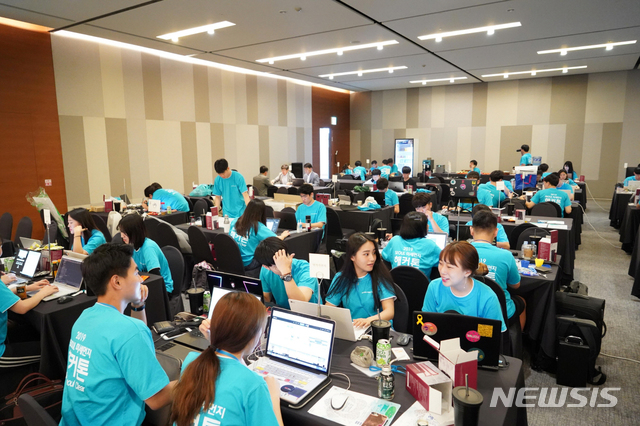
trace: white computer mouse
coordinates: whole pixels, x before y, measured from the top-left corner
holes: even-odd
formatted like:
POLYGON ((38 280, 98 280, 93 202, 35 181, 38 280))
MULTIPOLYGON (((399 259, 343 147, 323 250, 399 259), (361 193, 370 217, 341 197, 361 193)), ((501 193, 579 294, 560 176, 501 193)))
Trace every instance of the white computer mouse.
POLYGON ((331 405, 334 410, 339 410, 343 408, 345 404, 349 397, 347 393, 342 393, 336 395, 332 397, 331 401, 331 405))

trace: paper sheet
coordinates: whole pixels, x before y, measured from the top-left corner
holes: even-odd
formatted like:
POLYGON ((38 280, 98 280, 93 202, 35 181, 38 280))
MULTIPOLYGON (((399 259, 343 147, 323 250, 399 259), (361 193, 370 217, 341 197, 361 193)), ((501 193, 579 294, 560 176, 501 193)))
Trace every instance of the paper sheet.
POLYGON ((392 426, 415 426, 418 420, 427 420, 430 426, 448 426, 454 424, 454 413, 452 407, 449 411, 442 415, 435 414, 427 411, 417 400, 392 426))
POLYGON ((382 414, 388 417, 387 424, 391 424, 396 414, 400 408, 400 404, 351 391, 348 391, 343 388, 333 386, 309 411, 310 414, 332 421, 345 426, 358 426, 362 425, 367 417, 373 412, 382 414), (348 393, 348 398, 343 408, 339 410, 334 410, 331 406, 331 399, 335 394, 348 393))

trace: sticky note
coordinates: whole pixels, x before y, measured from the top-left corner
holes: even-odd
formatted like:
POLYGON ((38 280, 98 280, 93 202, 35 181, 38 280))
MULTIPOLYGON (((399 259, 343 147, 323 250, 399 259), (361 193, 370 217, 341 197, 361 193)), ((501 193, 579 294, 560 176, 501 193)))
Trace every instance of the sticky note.
POLYGON ((478 324, 478 334, 482 337, 486 337, 491 338, 493 335, 493 326, 489 325, 478 324))

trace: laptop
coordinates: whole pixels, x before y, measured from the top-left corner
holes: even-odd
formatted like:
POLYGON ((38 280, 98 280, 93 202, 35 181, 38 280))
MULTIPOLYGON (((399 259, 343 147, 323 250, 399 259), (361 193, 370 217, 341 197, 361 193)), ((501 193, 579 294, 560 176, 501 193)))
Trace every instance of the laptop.
POLYGON ((282 229, 293 230, 297 230, 297 224, 295 216, 295 213, 291 212, 274 212, 274 217, 280 220, 278 227, 282 229))
POLYGON ((390 189, 396 192, 404 193, 405 191, 404 185, 403 182, 394 182, 390 181, 389 184, 389 189, 390 189))
POLYGON ((375 191, 371 192, 367 191, 365 193, 365 199, 372 196, 381 207, 385 207, 386 203, 385 202, 385 193, 383 192, 375 191))
POLYGON ((194 352, 202 352, 194 348, 188 347, 170 340, 171 341, 165 341, 164 339, 160 338, 155 348, 156 352, 160 352, 169 355, 178 359, 184 361, 189 353, 194 352))
POLYGON ((446 247, 448 239, 448 234, 444 233, 437 233, 433 232, 433 233, 429 232, 425 238, 426 238, 435 242, 442 251, 445 247, 446 247))
POLYGON ((632 191, 635 191, 636 189, 640 189, 640 181, 634 180, 632 180, 627 183, 627 188, 632 191))
POLYGON ((339 203, 339 205, 351 205, 351 198, 347 195, 338 195, 339 203))
POLYGON ((473 198, 477 197, 477 188, 479 184, 479 179, 452 179, 449 181, 450 187, 450 196, 457 198, 473 198))
POLYGON ((42 254, 40 251, 35 251, 24 249, 19 249, 18 253, 15 257, 10 273, 13 273, 17 279, 10 284, 21 284, 33 280, 37 269, 40 263, 40 259, 42 254))
POLYGON ((303 178, 296 178, 292 180, 292 186, 298 187, 303 185, 305 183, 303 178))
POLYGON ((413 320, 413 357, 419 359, 438 360, 438 353, 433 347, 423 340, 423 336, 426 334, 437 342, 453 338, 460 338, 460 346, 464 351, 478 350, 478 366, 489 369, 498 369, 502 341, 501 328, 501 321, 462 315, 454 313, 438 313, 418 311, 414 311, 412 316, 413 320))
POLYGON ((52 284, 57 286, 59 290, 55 293, 44 298, 43 301, 48 301, 56 299, 62 296, 72 294, 80 291, 83 280, 81 268, 82 260, 67 256, 63 256, 61 259, 56 276, 52 284))
POLYGON ((316 390, 324 389, 330 382, 330 368, 334 342, 335 324, 332 320, 314 317, 274 307, 271 312, 271 319, 267 339, 266 356, 260 358, 249 367, 262 376, 270 375, 276 378, 281 386, 280 399, 293 405, 297 405, 307 398, 316 394, 316 390))
MULTIPOLYGON (((360 337, 368 331, 371 327, 354 327, 350 310, 345 308, 337 307, 326 305, 321 305, 321 317, 333 320, 336 324, 336 338, 353 342, 358 341, 360 337)), ((313 316, 317 316, 318 312, 318 304, 289 299, 290 307, 292 311, 313 316)))
MULTIPOLYGON (((178 337, 174 340, 179 343, 196 349, 202 351, 209 347, 210 343, 208 336, 203 335, 198 328, 178 337)), ((208 319, 210 320, 217 302, 224 296, 230 293, 237 292, 236 290, 232 290, 221 287, 215 287, 212 289, 208 319)), ((262 304, 262 296, 254 295, 259 300, 262 304)))
POLYGON ((266 226, 273 232, 277 234, 279 226, 280 220, 282 219, 278 218, 267 218, 266 221, 267 221, 266 226))
POLYGON ((42 246, 42 240, 33 239, 25 237, 20 237, 20 241, 23 248, 28 249, 36 248, 42 246))
POLYGON ((260 279, 216 271, 207 272, 208 285, 212 295, 215 287, 220 287, 232 290, 244 291, 255 295, 261 298, 263 295, 262 285, 260 279))

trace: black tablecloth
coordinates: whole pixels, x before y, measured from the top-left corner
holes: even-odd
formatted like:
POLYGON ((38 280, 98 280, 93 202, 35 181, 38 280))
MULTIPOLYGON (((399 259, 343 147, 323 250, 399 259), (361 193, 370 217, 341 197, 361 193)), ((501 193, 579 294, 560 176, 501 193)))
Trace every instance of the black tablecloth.
POLYGON ((574 200, 579 201, 586 211, 587 205, 587 196, 586 183, 582 182, 576 182, 580 190, 581 191, 576 191, 574 195, 574 200))
POLYGON ((628 253, 632 253, 636 237, 637 232, 640 225, 640 210, 637 206, 628 204, 626 207, 624 216, 621 224, 619 233, 620 235, 620 241, 622 244, 622 249, 628 253))
POLYGON ((572 203, 572 210, 570 214, 565 213, 565 217, 573 219, 573 225, 571 230, 573 234, 575 246, 575 250, 577 250, 581 244, 581 238, 582 226, 584 219, 584 213, 582 209, 578 203, 572 203))
MULTIPOLYGON (((510 388, 514 387, 518 389, 524 386, 524 375, 522 367, 522 361, 516 358, 506 357, 510 365, 507 369, 498 371, 478 370, 478 387, 484 398, 484 402, 480 410, 480 418, 479 425, 527 425, 526 408, 504 408, 500 402, 493 408, 489 407, 494 388, 502 388, 507 395, 510 388)), ((375 378, 369 378, 351 366, 350 354, 355 347, 361 345, 372 345, 368 342, 352 342, 336 339, 335 343, 331 368, 332 373, 344 373, 350 378, 352 391, 377 397, 377 383, 375 378)), ((333 385, 346 388, 347 383, 343 376, 332 376, 332 383, 304 407, 298 410, 294 410, 282 404, 282 413, 285 424, 298 426, 315 425, 336 426, 333 422, 307 413, 333 385)), ((394 420, 399 418, 416 400, 406 389, 406 376, 395 373, 395 397, 393 401, 401 406, 394 420)), ((413 360, 394 363, 394 365, 404 365, 414 362, 410 344, 404 348, 413 360)), ((396 346, 392 338, 392 347, 396 346)))
POLYGON ((393 215, 393 207, 389 206, 376 210, 362 211, 358 210, 346 211, 341 210, 340 207, 332 207, 330 206, 326 208, 333 208, 337 213, 340 219, 341 226, 346 229, 351 229, 360 232, 368 232, 370 227, 375 219, 380 219, 386 229, 391 230, 391 219, 393 215))
POLYGON ((640 298, 640 228, 639 228, 635 239, 633 251, 632 252, 629 270, 629 275, 635 278, 631 294, 639 298, 640 298))
POLYGON ((613 194, 609 217, 610 221, 610 225, 616 228, 616 229, 620 227, 623 219, 626 207, 631 197, 631 192, 620 192, 617 187, 613 194))

